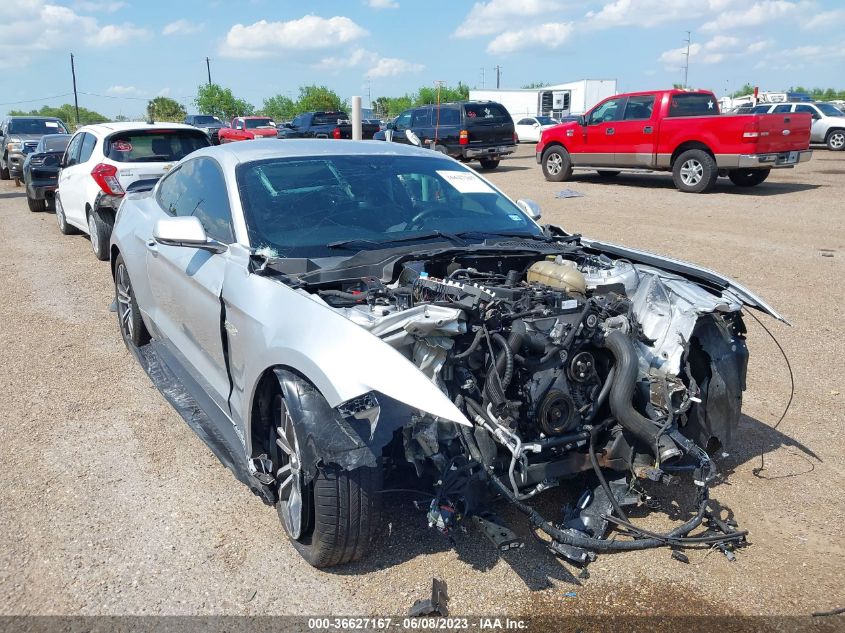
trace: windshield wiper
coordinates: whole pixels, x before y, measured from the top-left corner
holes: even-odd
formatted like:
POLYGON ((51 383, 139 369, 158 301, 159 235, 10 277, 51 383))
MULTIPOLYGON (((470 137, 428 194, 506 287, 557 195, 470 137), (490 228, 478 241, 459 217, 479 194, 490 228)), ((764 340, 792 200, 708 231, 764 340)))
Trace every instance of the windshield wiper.
POLYGON ((495 231, 491 232, 485 231, 465 231, 456 234, 460 237, 478 237, 482 238, 493 237, 504 237, 525 238, 545 242, 552 242, 553 240, 547 236, 515 231, 495 231))
POLYGON ((383 240, 351 239, 332 242, 327 244, 327 247, 332 249, 358 246, 365 247, 370 246, 378 248, 382 248, 389 244, 414 241, 428 239, 436 237, 441 237, 461 246, 465 246, 467 242, 458 235, 438 230, 434 230, 426 232, 407 235, 391 239, 383 240))

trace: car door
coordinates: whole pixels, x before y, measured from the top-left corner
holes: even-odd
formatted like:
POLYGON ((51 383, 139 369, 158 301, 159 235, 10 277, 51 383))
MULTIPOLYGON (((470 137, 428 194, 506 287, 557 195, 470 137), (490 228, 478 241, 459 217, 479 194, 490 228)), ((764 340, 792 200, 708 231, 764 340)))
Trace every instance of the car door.
POLYGON ((392 140, 400 143, 411 144, 406 135, 406 130, 411 129, 411 125, 413 110, 407 110, 399 115, 394 122, 392 140))
POLYGON ((614 123, 614 164, 619 167, 641 167, 646 168, 654 166, 656 146, 656 126, 655 95, 647 95, 629 96, 626 101, 623 113, 620 119, 614 123))
POLYGON ((813 106, 805 104, 799 104, 795 106, 794 112, 799 113, 808 113, 812 116, 811 137, 811 142, 818 143, 824 142, 826 131, 824 122, 820 113, 813 106))
MULTIPOLYGON (((221 328, 221 293, 229 252, 214 253, 194 248, 159 244, 152 237, 154 222, 148 223, 150 234, 146 242, 147 271, 153 306, 150 315, 159 331, 185 358, 194 374, 219 406, 226 411, 230 388, 221 328)), ((199 157, 185 162, 162 180, 156 189, 156 197, 162 217, 195 215, 203 225, 209 237, 229 245, 235 241, 227 190, 221 168, 213 158, 199 157)))
POLYGON ((84 173, 84 166, 80 165, 80 155, 86 132, 79 131, 73 136, 66 150, 62 160, 58 183, 58 192, 61 199, 61 204, 66 220, 76 226, 86 222, 79 217, 83 215, 80 210, 84 204, 84 184, 82 180, 84 173))
POLYGON ((423 145, 427 147, 430 141, 434 140, 435 132, 434 125, 432 121, 432 115, 431 108, 425 107, 414 109, 412 114, 411 123, 411 129, 417 136, 423 145))
POLYGON ((615 136, 617 121, 621 116, 624 109, 625 101, 624 97, 609 99, 601 103, 589 113, 585 121, 586 125, 582 127, 582 137, 576 145, 576 153, 570 152, 574 164, 578 165, 601 166, 615 166, 615 159, 616 141, 615 136))
POLYGON ((535 142, 539 141, 539 131, 540 125, 535 118, 523 118, 516 123, 515 128, 519 142, 535 142))

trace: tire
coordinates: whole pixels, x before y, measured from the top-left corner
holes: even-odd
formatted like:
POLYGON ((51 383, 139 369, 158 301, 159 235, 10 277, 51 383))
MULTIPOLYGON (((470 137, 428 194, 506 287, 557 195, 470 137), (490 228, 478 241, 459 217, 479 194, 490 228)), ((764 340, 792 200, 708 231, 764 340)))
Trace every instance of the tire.
POLYGON ((556 182, 562 182, 571 177, 572 171, 572 165, 570 156, 567 150, 561 146, 555 145, 545 150, 541 159, 541 163, 544 176, 547 181, 556 182))
POLYGON ((675 161, 672 172, 674 184, 679 191, 691 193, 703 193, 712 189, 718 177, 718 170, 714 157, 707 152, 699 149, 690 149, 680 154, 675 161))
POLYGON ((825 142, 829 150, 834 151, 843 151, 845 148, 845 130, 841 129, 835 129, 830 131, 827 135, 825 142))
POLYGON ((279 499, 276 506, 282 526, 296 551, 312 566, 322 568, 345 564, 359 559, 365 555, 380 521, 380 492, 382 485, 382 472, 380 467, 362 467, 347 471, 334 465, 321 466, 311 482, 304 486, 299 466, 301 462, 296 427, 284 403, 284 397, 278 392, 272 400, 272 434, 275 443, 273 461, 277 474, 279 499))
POLYGON ((486 170, 491 170, 495 169, 499 166, 500 162, 500 158, 493 159, 487 158, 483 158, 479 160, 481 169, 486 170))
POLYGON ((100 210, 96 209, 90 211, 88 215, 88 226, 92 249, 97 259, 104 261, 108 260, 110 255, 109 250, 109 242, 113 225, 113 218, 100 210))
POLYGON ((0 180, 10 180, 10 173, 8 167, 4 166, 4 162, 0 160, 0 180))
POLYGON ((61 201, 58 195, 56 195, 54 203, 57 222, 60 232, 65 235, 72 235, 80 233, 75 227, 67 223, 61 201))
POLYGON ((728 173, 728 178, 736 185, 742 187, 753 187, 765 181, 770 173, 770 169, 750 169, 746 170, 733 170, 728 173))
POLYGON ((609 179, 617 176, 622 172, 613 170, 600 170, 596 173, 601 177, 605 179, 609 179))
POLYGON ((114 275, 115 291, 115 299, 117 306, 118 323, 124 342, 139 347, 149 342, 150 337, 142 318, 123 257, 119 254, 115 261, 114 275))
POLYGON ((47 209, 47 201, 43 199, 35 199, 27 196, 27 201, 30 212, 45 212, 47 209))

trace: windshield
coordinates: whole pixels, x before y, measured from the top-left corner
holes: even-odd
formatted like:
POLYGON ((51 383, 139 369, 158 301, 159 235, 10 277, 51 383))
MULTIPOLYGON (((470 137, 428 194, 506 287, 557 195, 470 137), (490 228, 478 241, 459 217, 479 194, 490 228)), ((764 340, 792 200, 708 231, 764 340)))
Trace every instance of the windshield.
POLYGON ((836 117, 841 117, 845 116, 845 114, 838 108, 831 104, 827 103, 817 103, 816 106, 821 112, 827 116, 836 117))
POLYGON ((71 137, 70 135, 49 135, 42 137, 39 147, 39 151, 46 152, 57 152, 65 150, 71 137))
POLYGON ((266 128, 271 127, 275 127, 275 123, 271 119, 267 118, 257 118, 253 119, 246 119, 245 121, 247 129, 266 128))
POLYGON ((558 121, 552 117, 542 116, 535 117, 541 125, 554 125, 558 123, 558 121))
POLYGON ((24 134, 39 135, 61 133, 66 133, 67 131, 62 123, 58 120, 40 119, 13 119, 9 121, 8 134, 24 134))
POLYGON ((705 115, 714 115, 719 114, 719 106, 712 94, 704 93, 689 93, 687 94, 676 94, 672 96, 669 112, 667 116, 672 117, 700 116, 705 115))
POLYGON ((222 125, 221 120, 214 116, 208 115, 197 115, 193 117, 193 125, 222 125))
POLYGON ((283 257, 313 257, 343 255, 345 251, 395 247, 394 240, 413 243, 415 234, 420 234, 420 243, 434 238, 423 235, 437 231, 456 234, 473 233, 466 239, 481 241, 485 232, 539 236, 542 232, 516 205, 495 190, 472 171, 447 159, 427 157, 347 155, 327 157, 276 158, 242 164, 237 169, 236 175, 251 244, 256 247, 270 247, 283 257), (328 245, 339 242, 333 249, 328 245))
POLYGON ((113 134, 109 139, 106 146, 105 155, 112 160, 120 162, 173 162, 178 160, 198 149, 209 146, 208 138, 203 131, 189 129, 137 131, 113 134))

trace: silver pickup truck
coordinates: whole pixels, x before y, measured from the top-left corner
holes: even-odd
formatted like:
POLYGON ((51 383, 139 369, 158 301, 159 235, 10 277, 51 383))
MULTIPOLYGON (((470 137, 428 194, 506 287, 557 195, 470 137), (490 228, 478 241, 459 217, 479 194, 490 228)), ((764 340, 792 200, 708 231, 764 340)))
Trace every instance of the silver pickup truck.
POLYGON ((760 104, 751 109, 751 113, 755 114, 764 113, 786 113, 791 112, 811 114, 813 120, 811 130, 811 143, 824 143, 831 151, 842 151, 845 147, 845 113, 832 104, 821 102, 792 102, 788 103, 782 103, 760 104))
POLYGON ((57 118, 38 116, 10 116, 0 124, 0 180, 7 180, 13 177, 18 184, 23 175, 23 165, 27 154, 34 150, 42 136, 49 134, 68 134, 68 129, 64 122, 57 118))

